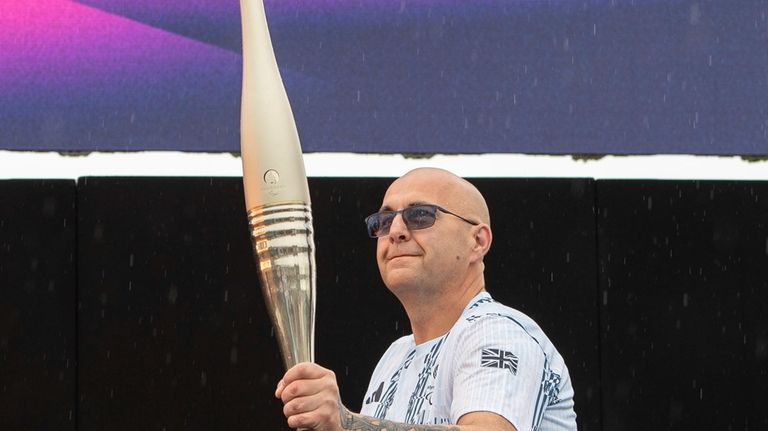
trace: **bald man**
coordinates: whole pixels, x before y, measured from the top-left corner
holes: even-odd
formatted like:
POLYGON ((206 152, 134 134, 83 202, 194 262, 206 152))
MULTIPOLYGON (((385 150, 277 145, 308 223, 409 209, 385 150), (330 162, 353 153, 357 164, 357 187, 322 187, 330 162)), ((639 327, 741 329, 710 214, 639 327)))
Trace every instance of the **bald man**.
POLYGON ((384 283, 403 305, 410 321, 413 334, 395 341, 384 354, 373 372, 360 414, 350 412, 341 402, 334 373, 315 364, 303 363, 291 368, 277 385, 276 395, 282 401, 289 426, 317 431, 360 430, 371 431, 428 431, 435 430, 478 431, 576 430, 572 385, 568 371, 561 356, 537 324, 523 313, 494 301, 485 288, 483 260, 492 243, 489 212, 484 198, 471 183, 445 170, 422 167, 409 172, 392 183, 385 194, 380 210, 366 218, 368 234, 377 240, 377 262, 384 283))

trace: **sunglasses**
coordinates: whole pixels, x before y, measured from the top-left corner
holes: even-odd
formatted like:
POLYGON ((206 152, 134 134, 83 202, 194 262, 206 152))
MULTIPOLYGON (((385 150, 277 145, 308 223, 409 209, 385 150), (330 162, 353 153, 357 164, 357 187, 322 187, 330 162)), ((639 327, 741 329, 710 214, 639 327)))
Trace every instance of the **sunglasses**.
POLYGON ((410 230, 418 230, 428 228, 435 224, 438 211, 454 216, 472 225, 478 225, 479 223, 465 218, 434 204, 418 204, 395 211, 381 211, 373 214, 365 218, 368 234, 371 238, 376 238, 384 236, 388 234, 393 221, 398 214, 401 214, 406 227, 410 230))

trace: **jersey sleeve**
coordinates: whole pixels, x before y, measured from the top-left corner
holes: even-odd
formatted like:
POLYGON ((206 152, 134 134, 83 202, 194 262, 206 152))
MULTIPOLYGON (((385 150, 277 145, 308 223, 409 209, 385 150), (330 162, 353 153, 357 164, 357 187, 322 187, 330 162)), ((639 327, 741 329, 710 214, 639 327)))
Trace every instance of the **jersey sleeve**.
POLYGON ((512 318, 501 316, 484 316, 464 327, 460 335, 453 367, 455 377, 453 387, 453 400, 451 407, 452 420, 457 421, 465 414, 478 411, 489 411, 504 417, 519 431, 534 429, 544 410, 542 392, 545 388, 545 381, 547 377, 547 359, 537 340, 512 318))

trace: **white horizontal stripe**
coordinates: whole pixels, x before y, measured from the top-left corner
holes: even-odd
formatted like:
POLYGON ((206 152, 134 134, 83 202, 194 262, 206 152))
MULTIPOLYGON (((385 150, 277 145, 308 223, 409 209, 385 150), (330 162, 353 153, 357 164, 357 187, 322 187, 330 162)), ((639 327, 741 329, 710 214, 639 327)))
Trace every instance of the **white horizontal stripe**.
MULTIPOLYGON (((427 158, 407 158, 401 155, 338 153, 309 153, 304 156, 307 173, 310 177, 395 177, 413 168, 421 166, 441 167, 466 177, 535 177, 615 179, 667 179, 768 180, 768 159, 752 162, 737 156, 728 157, 681 155, 607 156, 594 160, 582 160, 567 156, 504 154, 458 155, 438 155, 427 158)), ((34 152, 0 151, 0 179, 22 178, 75 178, 89 176, 206 176, 237 177, 243 175, 239 156, 228 153, 202 153, 149 151, 145 152, 85 153, 81 155, 64 155, 54 152, 34 152)))

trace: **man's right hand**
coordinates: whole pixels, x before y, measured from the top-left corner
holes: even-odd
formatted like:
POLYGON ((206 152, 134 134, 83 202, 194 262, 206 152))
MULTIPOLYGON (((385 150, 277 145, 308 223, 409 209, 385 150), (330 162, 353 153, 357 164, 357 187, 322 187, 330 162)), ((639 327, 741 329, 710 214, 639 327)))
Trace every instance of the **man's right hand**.
POLYGON ((338 386, 334 372, 313 363, 300 363, 288 370, 277 386, 275 396, 283 401, 284 405, 283 411, 289 426, 293 428, 306 428, 316 431, 341 431, 340 417, 341 405, 338 386))

